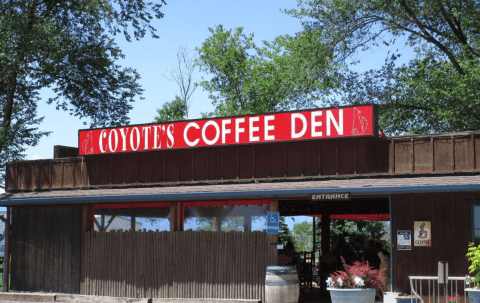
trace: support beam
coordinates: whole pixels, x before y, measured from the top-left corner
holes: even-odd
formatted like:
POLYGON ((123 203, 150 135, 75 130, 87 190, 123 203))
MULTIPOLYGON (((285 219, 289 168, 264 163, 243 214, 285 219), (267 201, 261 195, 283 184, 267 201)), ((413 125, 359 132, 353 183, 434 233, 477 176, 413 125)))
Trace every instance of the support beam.
POLYGON ((313 249, 314 258, 313 262, 315 262, 316 243, 316 236, 315 238, 316 232, 316 217, 313 217, 313 247, 312 251, 313 249))
POLYGON ((250 232, 252 229, 252 215, 250 214, 248 214, 244 216, 244 232, 250 232))
POLYGON ((135 231, 136 227, 136 218, 133 214, 131 217, 131 231, 135 231))
POLYGON ((221 227, 222 221, 223 218, 219 216, 217 216, 213 218, 213 231, 218 232, 220 232, 221 231, 221 227))
POLYGON ((183 211, 182 204, 179 202, 175 202, 177 203, 172 203, 170 209, 170 231, 183 231, 183 211))
MULTIPOLYGON (((278 254, 277 245, 275 245, 279 242, 279 238, 278 234, 269 234, 269 246, 268 261, 267 265, 275 266, 278 265, 278 254)), ((275 201, 271 201, 270 207, 270 211, 279 211, 279 204, 278 200, 273 200, 275 201)))
POLYGON ((4 292, 8 292, 9 290, 9 282, 10 270, 9 266, 10 264, 9 260, 10 260, 11 238, 11 231, 10 233, 11 227, 10 225, 11 221, 11 207, 7 207, 7 211, 6 232, 6 252, 4 260, 5 271, 4 272, 4 292))
POLYGON ((324 255, 330 252, 330 224, 331 220, 330 219, 330 215, 328 212, 324 212, 323 214, 322 212, 321 225, 321 249, 322 255, 324 255))

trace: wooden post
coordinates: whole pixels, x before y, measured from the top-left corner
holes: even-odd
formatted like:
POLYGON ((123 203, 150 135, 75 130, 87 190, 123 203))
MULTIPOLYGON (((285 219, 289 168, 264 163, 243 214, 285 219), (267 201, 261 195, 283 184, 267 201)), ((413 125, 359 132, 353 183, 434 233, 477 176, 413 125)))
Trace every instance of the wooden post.
POLYGON ((178 202, 174 202, 170 207, 170 231, 183 231, 183 211, 181 203, 178 202))
MULTIPOLYGON (((136 218, 133 214, 131 217, 131 231, 134 232, 136 228, 136 218)), ((103 222, 102 225, 103 227, 103 222)))
POLYGON ((316 244, 316 236, 315 238, 316 232, 316 219, 317 218, 313 217, 313 250, 312 248, 313 252, 313 260, 314 258, 313 262, 315 262, 315 258, 316 244))
POLYGON ((321 249, 322 255, 324 255, 330 252, 330 215, 328 212, 324 212, 323 214, 322 212, 321 225, 321 249))
POLYGON ((4 261, 5 270, 4 283, 4 291, 7 292, 9 291, 9 280, 10 270, 9 266, 10 262, 10 253, 11 235, 10 231, 11 215, 11 207, 7 207, 7 211, 6 230, 6 253, 4 261))
MULTIPOLYGON (((278 254, 277 245, 275 245, 279 242, 279 238, 278 234, 268 234, 269 244, 268 242, 269 247, 268 248, 269 254, 268 261, 267 265, 274 265, 272 266, 278 265, 278 254)), ((270 211, 278 211, 279 209, 279 204, 278 200, 273 200, 275 201, 271 201, 270 207, 270 211)))
POLYGON ((244 232, 251 232, 252 228, 252 218, 251 214, 248 214, 244 216, 244 232))
POLYGON ((170 232, 175 231, 176 213, 176 209, 177 203, 172 203, 170 207, 170 232))
POLYGON ((219 232, 221 231, 222 217, 218 216, 217 216, 213 218, 213 231, 219 232))
POLYGON ((81 230, 81 255, 80 278, 80 294, 85 294, 85 281, 86 277, 85 266, 86 262, 85 258, 86 254, 86 234, 91 228, 92 222, 90 222, 92 218, 91 211, 92 210, 91 206, 83 205, 82 207, 81 230))

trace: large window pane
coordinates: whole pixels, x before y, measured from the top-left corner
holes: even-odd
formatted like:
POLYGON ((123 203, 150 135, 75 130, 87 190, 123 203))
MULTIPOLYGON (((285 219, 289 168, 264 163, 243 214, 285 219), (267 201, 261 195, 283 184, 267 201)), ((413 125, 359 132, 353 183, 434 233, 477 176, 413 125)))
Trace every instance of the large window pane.
POLYGON ((184 222, 184 230, 192 230, 197 231, 201 230, 220 231, 263 231, 266 227, 266 215, 270 205, 228 205, 226 206, 190 206, 184 208, 185 221, 184 222))
POLYGON ((116 230, 131 230, 133 225, 135 230, 141 230, 154 231, 158 229, 160 231, 170 231, 170 207, 140 207, 138 208, 103 208, 95 210, 95 230, 103 230, 107 231, 116 230))
POLYGON ((480 206, 474 206, 473 209, 473 225, 475 229, 480 229, 480 206))

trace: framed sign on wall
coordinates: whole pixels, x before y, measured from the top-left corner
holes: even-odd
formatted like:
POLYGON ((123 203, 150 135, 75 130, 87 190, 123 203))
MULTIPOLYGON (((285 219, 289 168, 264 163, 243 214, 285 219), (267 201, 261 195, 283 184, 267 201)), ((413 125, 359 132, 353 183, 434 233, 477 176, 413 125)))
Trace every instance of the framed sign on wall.
POLYGON ((414 224, 414 246, 419 247, 431 247, 432 243, 431 242, 431 221, 415 221, 414 224))

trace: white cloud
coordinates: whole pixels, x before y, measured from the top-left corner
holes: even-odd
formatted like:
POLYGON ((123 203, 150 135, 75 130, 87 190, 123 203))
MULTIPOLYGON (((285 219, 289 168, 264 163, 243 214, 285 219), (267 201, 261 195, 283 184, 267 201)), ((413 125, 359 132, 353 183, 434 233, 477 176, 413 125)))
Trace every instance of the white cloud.
POLYGON ((42 159, 46 159, 46 154, 45 156, 41 156, 36 154, 30 158, 33 160, 42 159))

